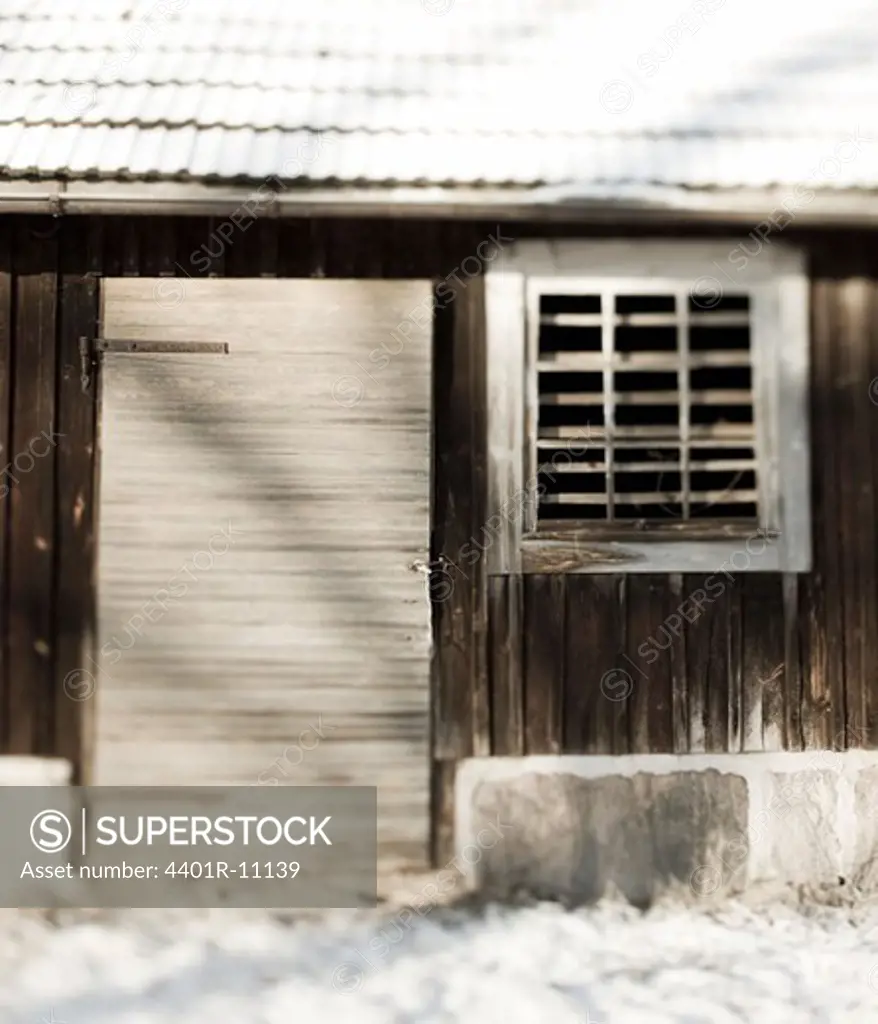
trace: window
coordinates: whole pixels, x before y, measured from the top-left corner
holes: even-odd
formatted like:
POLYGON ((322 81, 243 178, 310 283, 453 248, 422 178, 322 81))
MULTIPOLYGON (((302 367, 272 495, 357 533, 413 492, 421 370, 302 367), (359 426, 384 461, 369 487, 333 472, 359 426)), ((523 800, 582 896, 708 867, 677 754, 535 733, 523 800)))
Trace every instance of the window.
POLYGON ((649 242, 522 242, 508 248, 487 274, 490 500, 500 537, 491 559, 493 571, 694 571, 721 566, 724 557, 741 551, 736 568, 805 572, 810 566, 810 543, 807 426, 807 281, 800 253, 776 244, 748 261, 734 240, 725 243, 649 242))
POLYGON ((685 291, 644 294, 607 290, 599 293, 561 291, 535 292, 528 314, 535 327, 538 397, 535 463, 545 467, 538 480, 537 516, 540 521, 686 522, 696 519, 758 523, 758 495, 748 295, 723 296, 709 308, 701 308, 699 298, 685 291), (579 458, 568 457, 567 441, 575 441, 584 429, 592 442, 579 458))

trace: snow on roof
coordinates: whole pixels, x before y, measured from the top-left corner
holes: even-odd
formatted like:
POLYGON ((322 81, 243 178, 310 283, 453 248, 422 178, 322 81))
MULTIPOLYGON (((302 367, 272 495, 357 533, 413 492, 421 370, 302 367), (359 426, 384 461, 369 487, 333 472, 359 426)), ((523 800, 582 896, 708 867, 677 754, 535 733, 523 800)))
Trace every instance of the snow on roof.
POLYGON ((832 188, 878 188, 878 19, 873 0, 804 4, 787 0, 684 0, 236 0, 3 0, 0 12, 0 168, 6 177, 258 181, 271 175, 312 184, 489 186, 674 186, 686 188, 767 188, 802 182, 832 188))

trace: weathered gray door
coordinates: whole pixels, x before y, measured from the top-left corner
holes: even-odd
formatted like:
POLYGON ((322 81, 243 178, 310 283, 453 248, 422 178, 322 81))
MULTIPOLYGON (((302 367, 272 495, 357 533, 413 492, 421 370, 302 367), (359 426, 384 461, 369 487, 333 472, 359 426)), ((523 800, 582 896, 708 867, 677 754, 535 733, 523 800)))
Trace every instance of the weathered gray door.
POLYGON ((103 356, 99 532, 99 638, 95 778, 98 784, 358 784, 379 786, 379 846, 385 863, 424 864, 428 834, 428 700, 430 617, 424 578, 413 566, 427 558, 430 472, 430 326, 393 333, 412 311, 429 303, 429 282, 115 280, 104 282, 104 338, 229 343, 229 355, 132 353, 103 356))

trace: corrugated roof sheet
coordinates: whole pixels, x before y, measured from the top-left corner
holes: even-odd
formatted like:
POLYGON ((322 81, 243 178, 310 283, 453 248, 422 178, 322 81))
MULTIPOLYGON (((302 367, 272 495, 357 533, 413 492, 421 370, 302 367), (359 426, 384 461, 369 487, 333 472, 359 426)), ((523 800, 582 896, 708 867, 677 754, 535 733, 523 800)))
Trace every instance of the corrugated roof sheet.
POLYGON ((13 177, 259 181, 270 175, 322 184, 665 185, 696 187, 764 187, 806 182, 829 188, 878 188, 878 11, 873 0, 845 0, 805 5, 783 0, 634 0, 277 0, 246 4, 231 0, 3 0, 0 15, 0 168, 13 177))

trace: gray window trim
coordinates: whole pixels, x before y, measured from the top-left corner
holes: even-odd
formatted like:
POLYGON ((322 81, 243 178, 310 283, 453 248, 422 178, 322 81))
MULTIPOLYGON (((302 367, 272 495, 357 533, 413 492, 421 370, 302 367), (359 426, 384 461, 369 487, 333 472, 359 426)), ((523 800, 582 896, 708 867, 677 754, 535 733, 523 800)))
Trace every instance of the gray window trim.
POLYGON ((808 425, 809 340, 808 282, 804 253, 779 242, 764 248, 758 256, 748 257, 739 239, 701 241, 531 240, 508 245, 486 273, 489 474, 488 571, 493 574, 525 572, 698 572, 733 565, 735 571, 808 572, 811 567, 810 479, 808 425), (577 528, 548 535, 535 531, 536 481, 532 439, 535 435, 536 374, 528 371, 534 357, 535 333, 527 318, 527 293, 541 279, 569 285, 572 279, 587 279, 590 286, 616 287, 621 279, 635 280, 645 290, 674 286, 709 295, 717 289, 746 291, 751 295, 754 381, 760 497, 759 531, 743 532, 733 525, 694 537, 690 525, 645 536, 626 526, 612 534, 604 528, 577 528))

